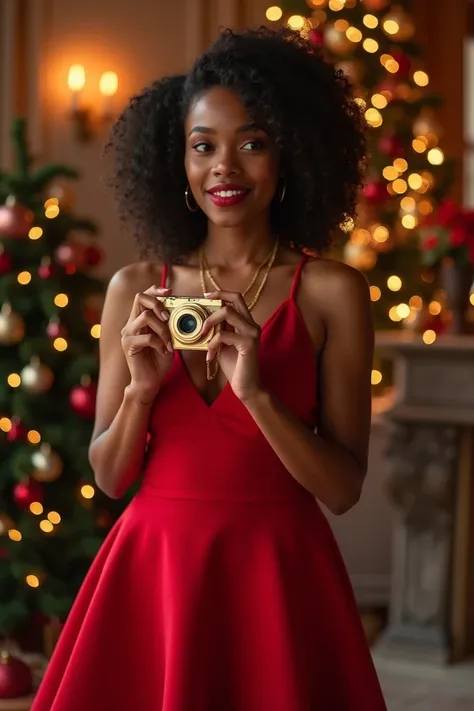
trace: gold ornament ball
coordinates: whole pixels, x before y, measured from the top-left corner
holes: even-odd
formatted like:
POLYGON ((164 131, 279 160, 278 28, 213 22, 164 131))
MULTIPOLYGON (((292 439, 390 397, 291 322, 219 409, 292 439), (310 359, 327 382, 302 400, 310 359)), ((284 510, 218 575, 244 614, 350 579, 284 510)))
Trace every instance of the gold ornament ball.
POLYGON ((4 513, 0 513, 0 535, 4 535, 7 534, 10 529, 14 528, 14 523, 12 519, 6 514, 4 513))
POLYGON ((25 366, 21 372, 21 382, 24 389, 33 394, 40 394, 49 390, 54 380, 54 375, 50 368, 44 364, 37 358, 33 358, 29 364, 25 366))
POLYGON ((332 25, 326 27, 324 34, 324 43, 334 54, 345 54, 349 52, 353 49, 354 45, 346 36, 345 32, 337 29, 332 25))
POLYGON ((52 450, 49 444, 43 443, 39 449, 33 453, 31 458, 34 469, 32 476, 36 481, 43 482, 51 482, 56 480, 61 475, 63 468, 63 464, 61 459, 57 453, 52 450))
POLYGON ((0 344, 6 346, 18 344, 23 339, 25 331, 25 325, 21 316, 12 310, 10 304, 4 304, 0 312, 0 344))
POLYGON ((382 27, 386 24, 384 23, 392 21, 396 22, 399 28, 396 33, 392 34, 386 32, 387 36, 390 38, 400 42, 406 42, 413 38, 415 31, 414 24, 411 17, 401 8, 394 8, 383 18, 382 27))
POLYGON ((356 244, 348 240, 344 248, 344 261, 357 269, 365 271, 372 269, 375 265, 377 260, 377 253, 369 246, 361 244, 356 244))

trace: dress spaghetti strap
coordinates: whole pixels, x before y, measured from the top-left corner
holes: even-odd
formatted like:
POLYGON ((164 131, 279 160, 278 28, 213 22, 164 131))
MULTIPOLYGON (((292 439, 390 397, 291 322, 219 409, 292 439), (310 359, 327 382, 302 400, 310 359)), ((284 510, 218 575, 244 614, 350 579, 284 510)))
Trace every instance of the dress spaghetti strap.
POLYGON ((165 263, 164 262, 161 275, 161 279, 160 288, 166 288, 167 284, 169 270, 167 264, 165 263))
POLYGON ((290 293, 290 300, 294 300, 298 289, 301 275, 304 267, 309 257, 305 254, 303 254, 297 266, 294 277, 290 293))

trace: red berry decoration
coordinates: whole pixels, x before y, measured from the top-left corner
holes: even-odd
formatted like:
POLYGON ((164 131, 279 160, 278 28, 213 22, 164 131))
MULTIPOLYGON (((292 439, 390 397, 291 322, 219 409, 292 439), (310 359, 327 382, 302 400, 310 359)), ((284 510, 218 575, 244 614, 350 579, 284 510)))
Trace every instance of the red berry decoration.
POLYGON ((33 213, 27 208, 17 203, 13 196, 8 197, 5 205, 0 206, 0 237, 7 238, 26 238, 33 224, 33 213))
POLYGON ((9 254, 5 252, 0 245, 0 274, 6 274, 11 272, 13 264, 12 260, 9 254))
POLYGON ((27 436, 28 430, 22 422, 17 418, 12 418, 12 426, 7 435, 7 440, 10 442, 15 442, 22 441, 26 440, 27 436))
POLYGON ((17 506, 21 508, 28 509, 33 502, 38 502, 42 503, 44 496, 42 485, 33 479, 28 479, 27 481, 21 482, 14 487, 13 494, 13 499, 17 506))
POLYGON ((60 323, 59 319, 53 317, 48 324, 46 331, 47 335, 53 339, 61 337, 64 338, 67 336, 67 329, 60 323))
POLYGON ((403 142, 396 136, 392 136, 386 135, 381 138, 378 145, 380 151, 386 155, 391 158, 402 157, 405 151, 403 142))
POLYGON ((81 385, 77 386, 71 391, 69 400, 71 408, 78 416, 84 419, 94 419, 95 411, 97 388, 97 384, 90 381, 86 376, 81 383, 81 385))
POLYGON ((0 699, 12 699, 28 695, 32 690, 32 674, 30 669, 24 662, 3 650, 0 654, 0 699))
POLYGON ((54 274, 54 268, 49 257, 44 257, 38 269, 38 274, 40 278, 46 280, 51 278, 54 274))
POLYGON ((84 256, 86 265, 93 267, 101 263, 103 259, 103 252, 97 246, 93 245, 89 245, 89 246, 85 248, 84 256))
POLYGON ((379 180, 375 180, 367 183, 364 187, 363 191, 365 198, 370 204, 375 205, 380 205, 384 203, 388 198, 388 194, 385 183, 379 180))

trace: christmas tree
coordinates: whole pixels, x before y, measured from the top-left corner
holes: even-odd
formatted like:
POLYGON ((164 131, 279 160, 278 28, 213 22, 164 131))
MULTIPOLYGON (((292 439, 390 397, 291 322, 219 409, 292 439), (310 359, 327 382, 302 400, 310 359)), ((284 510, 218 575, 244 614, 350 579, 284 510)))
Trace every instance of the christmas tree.
MULTIPOLYGON (((420 264, 419 229, 425 219, 431 216, 451 188, 453 163, 445 159, 440 143, 442 132, 435 116, 440 99, 429 92, 429 77, 424 70, 420 49, 415 41, 415 29, 408 0, 282 0, 281 5, 267 8, 266 19, 300 31, 346 74, 354 87, 357 102, 363 107, 369 128, 368 134, 370 158, 366 182, 360 202, 357 222, 343 225, 344 235, 339 256, 352 265, 367 272, 374 306, 376 327, 384 329, 400 326, 423 329, 420 315, 424 304, 428 304, 429 313, 436 317, 442 306, 432 299, 435 275, 420 264)), ((376 370, 374 384, 382 376, 376 370)))
POLYGON ((74 217, 66 180, 78 178, 76 171, 61 165, 47 165, 35 170, 27 147, 25 121, 15 120, 12 133, 16 156, 16 170, 11 173, 0 173, 0 598, 0 635, 8 634, 33 617, 59 621, 65 618, 90 563, 115 517, 118 506, 95 489, 88 453, 94 414, 103 283, 89 273, 101 258, 101 252, 96 243, 96 227, 91 221, 74 217))

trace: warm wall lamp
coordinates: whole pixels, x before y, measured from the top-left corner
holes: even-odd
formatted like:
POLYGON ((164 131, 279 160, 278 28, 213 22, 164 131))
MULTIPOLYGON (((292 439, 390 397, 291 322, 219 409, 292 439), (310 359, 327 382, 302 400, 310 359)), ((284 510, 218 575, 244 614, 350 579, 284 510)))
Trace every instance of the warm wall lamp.
POLYGON ((99 86, 99 91, 102 97, 101 106, 99 110, 89 105, 85 105, 81 100, 81 96, 86 83, 86 75, 84 66, 78 64, 70 66, 68 74, 68 86, 71 93, 71 117, 74 123, 76 136, 79 141, 84 142, 90 141, 102 126, 110 123, 114 117, 113 106, 113 97, 116 93, 118 88, 118 78, 116 73, 111 71, 104 72, 100 77, 99 86))

